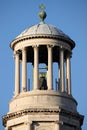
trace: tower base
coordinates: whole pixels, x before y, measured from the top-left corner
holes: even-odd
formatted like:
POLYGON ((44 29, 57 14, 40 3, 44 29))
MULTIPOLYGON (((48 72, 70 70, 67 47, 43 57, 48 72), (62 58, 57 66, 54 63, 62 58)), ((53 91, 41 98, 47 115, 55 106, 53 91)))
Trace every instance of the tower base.
POLYGON ((44 108, 40 109, 30 108, 31 109, 27 109, 20 111, 8 114, 7 115, 3 117, 3 121, 4 125, 6 128, 6 130, 23 130, 21 129, 28 130, 54 130, 52 129, 57 130, 81 130, 81 126, 83 122, 83 116, 77 113, 73 113, 60 108, 56 109, 42 109, 44 108))
POLYGON ((44 91, 38 90, 39 91, 35 91, 22 93, 16 97, 14 97, 10 103, 10 107, 9 112, 7 115, 3 116, 3 125, 5 126, 6 130, 54 130, 81 130, 81 125, 83 124, 83 120, 84 116, 80 115, 77 111, 77 103, 73 97, 66 94, 67 93, 62 93, 56 92, 52 90, 51 91, 45 90, 44 91))

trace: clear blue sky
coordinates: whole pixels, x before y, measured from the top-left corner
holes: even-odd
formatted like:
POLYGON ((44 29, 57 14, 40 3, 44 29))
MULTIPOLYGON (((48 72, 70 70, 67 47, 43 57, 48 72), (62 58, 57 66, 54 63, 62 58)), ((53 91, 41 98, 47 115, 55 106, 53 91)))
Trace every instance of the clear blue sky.
POLYGON ((8 108, 8 104, 11 99, 12 99, 14 90, 14 64, 13 53, 9 46, 10 42, 25 29, 32 25, 39 23, 39 19, 37 15, 39 11, 39 10, 38 6, 42 3, 46 5, 46 10, 47 14, 46 23, 55 25, 68 35, 76 42, 76 46, 74 50, 73 49, 72 62, 72 92, 75 99, 77 100, 78 104, 78 109, 79 113, 85 115, 84 123, 83 126, 83 130, 87 130, 87 79, 87 0, 0 0, 0 130, 3 130, 2 124, 1 117, 9 111, 8 108))

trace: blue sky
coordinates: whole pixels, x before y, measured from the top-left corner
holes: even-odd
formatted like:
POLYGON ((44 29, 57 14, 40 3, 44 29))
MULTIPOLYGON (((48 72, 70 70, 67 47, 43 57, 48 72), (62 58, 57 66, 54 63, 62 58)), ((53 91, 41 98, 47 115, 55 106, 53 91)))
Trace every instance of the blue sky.
POLYGON ((87 0, 13 0, 15 1, 9 0, 0 0, 0 130, 4 129, 2 125, 1 117, 9 111, 9 101, 12 99, 14 90, 14 64, 13 53, 9 46, 10 42, 25 29, 32 25, 39 23, 39 19, 37 15, 39 11, 39 5, 43 3, 46 7, 47 17, 45 21, 46 23, 55 25, 56 27, 60 29, 65 33, 69 35, 76 43, 76 47, 73 51, 72 60, 72 93, 75 99, 77 100, 78 104, 78 112, 81 114, 85 115, 84 123, 83 126, 83 130, 87 130, 87 78, 87 29, 87 0))

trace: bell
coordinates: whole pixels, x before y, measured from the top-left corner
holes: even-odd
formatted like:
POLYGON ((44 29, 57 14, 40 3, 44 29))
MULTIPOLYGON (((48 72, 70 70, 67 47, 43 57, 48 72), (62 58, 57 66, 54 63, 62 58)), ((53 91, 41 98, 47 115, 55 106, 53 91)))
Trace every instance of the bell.
POLYGON ((39 89, 42 90, 47 90, 47 82, 45 77, 43 76, 44 77, 40 77, 39 82, 39 89))

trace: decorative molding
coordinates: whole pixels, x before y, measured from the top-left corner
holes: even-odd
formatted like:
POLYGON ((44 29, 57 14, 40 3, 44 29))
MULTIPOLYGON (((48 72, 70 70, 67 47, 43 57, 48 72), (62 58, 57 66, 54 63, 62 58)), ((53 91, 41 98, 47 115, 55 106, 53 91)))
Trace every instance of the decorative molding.
POLYGON ((30 108, 28 109, 23 110, 16 112, 10 113, 8 114, 3 116, 3 125, 6 126, 7 121, 13 119, 13 118, 17 118, 28 114, 39 114, 37 113, 42 114, 50 115, 55 114, 61 115, 67 117, 68 117, 79 120, 81 125, 83 122, 83 120, 84 116, 79 114, 79 113, 74 112, 76 113, 68 111, 60 108, 59 109, 55 109, 49 108, 50 109, 44 108, 30 108))
POLYGON ((36 38, 40 39, 38 38, 43 38, 46 39, 44 38, 50 39, 54 39, 59 40, 65 42, 70 45, 72 49, 76 46, 75 45, 74 41, 68 38, 63 37, 63 36, 49 35, 29 35, 29 36, 17 38, 18 39, 13 40, 11 44, 10 45, 10 46, 13 50, 15 45, 16 44, 23 41, 31 39, 38 39, 36 38))

